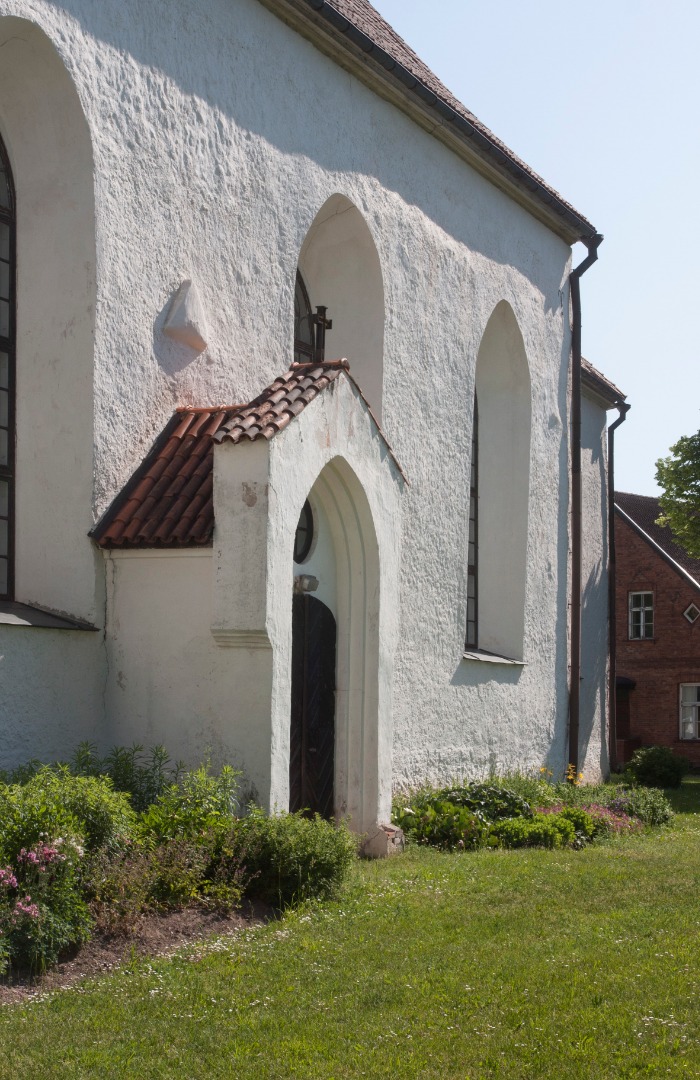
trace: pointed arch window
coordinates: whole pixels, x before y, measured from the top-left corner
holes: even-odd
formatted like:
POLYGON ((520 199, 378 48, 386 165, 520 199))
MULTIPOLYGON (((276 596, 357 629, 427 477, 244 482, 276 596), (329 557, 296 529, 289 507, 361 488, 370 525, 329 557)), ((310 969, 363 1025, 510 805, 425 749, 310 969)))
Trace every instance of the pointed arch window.
POLYGON ((470 484, 468 556, 467 620, 465 644, 466 648, 478 648, 478 402, 475 394, 474 402, 471 449, 470 484))
POLYGON ((294 344, 294 356, 295 362, 309 362, 314 360, 314 321, 307 289, 301 274, 297 269, 295 289, 294 344))
POLYGON ((7 154, 3 143, 0 138, 0 599, 12 599, 14 586, 13 560, 14 552, 14 484, 15 446, 15 299, 15 204, 13 182, 7 154))

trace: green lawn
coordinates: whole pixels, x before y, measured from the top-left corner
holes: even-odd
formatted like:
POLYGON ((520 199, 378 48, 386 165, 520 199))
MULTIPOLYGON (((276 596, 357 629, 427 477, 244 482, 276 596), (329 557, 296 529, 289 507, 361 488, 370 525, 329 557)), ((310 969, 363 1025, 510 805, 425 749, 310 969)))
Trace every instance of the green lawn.
POLYGON ((281 921, 205 947, 194 947, 174 960, 135 965, 115 976, 29 1004, 0 1008, 0 1077, 279 1078, 406 1077, 470 1080, 487 1077, 560 1079, 700 1076, 698 985, 700 897, 700 783, 690 779, 673 799, 681 812, 673 827, 580 851, 488 851, 455 856, 420 850, 385 862, 361 864, 341 902, 289 915, 281 921))

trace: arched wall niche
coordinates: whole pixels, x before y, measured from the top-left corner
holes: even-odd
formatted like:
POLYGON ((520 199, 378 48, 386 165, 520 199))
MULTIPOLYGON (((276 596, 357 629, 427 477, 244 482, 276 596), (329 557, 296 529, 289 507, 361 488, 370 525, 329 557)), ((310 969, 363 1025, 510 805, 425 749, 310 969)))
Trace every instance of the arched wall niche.
POLYGON ((86 534, 92 523, 92 485, 94 422, 93 388, 96 243, 92 145, 87 122, 73 82, 52 42, 36 24, 21 18, 0 16, 0 131, 10 159, 16 194, 17 281, 16 396, 16 536, 15 599, 95 620, 97 613, 97 560, 86 534))
POLYGON ((335 794, 336 815, 349 818, 353 830, 363 832, 379 820, 381 799, 380 776, 384 763, 380 761, 379 704, 379 548, 371 510, 363 487, 354 471, 343 457, 334 457, 320 472, 309 493, 309 500, 322 510, 332 544, 335 573, 334 596, 337 627, 335 794))
POLYGON ((478 645, 480 649, 518 660, 524 660, 524 643, 529 495, 530 483, 531 393, 529 368, 522 336, 512 309, 506 301, 500 301, 487 323, 479 348, 476 370, 476 391, 479 415, 478 440, 478 645))
POLYGON ((384 290, 380 261, 372 235, 360 211, 344 196, 335 193, 321 207, 309 229, 299 254, 298 267, 307 288, 312 309, 319 305, 326 306, 334 327, 326 335, 325 359, 347 358, 354 378, 359 384, 376 415, 381 419, 383 382, 384 306, 384 290))

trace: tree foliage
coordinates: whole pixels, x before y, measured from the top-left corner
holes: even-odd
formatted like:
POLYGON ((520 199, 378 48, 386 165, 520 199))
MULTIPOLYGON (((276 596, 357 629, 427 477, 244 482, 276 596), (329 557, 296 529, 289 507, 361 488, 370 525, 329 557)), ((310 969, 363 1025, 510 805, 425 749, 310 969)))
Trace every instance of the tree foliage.
POLYGON ((656 461, 656 479, 663 491, 659 498, 662 514, 656 523, 670 527, 678 543, 693 557, 700 558, 700 431, 693 435, 681 437, 677 443, 670 448, 671 456, 656 461))

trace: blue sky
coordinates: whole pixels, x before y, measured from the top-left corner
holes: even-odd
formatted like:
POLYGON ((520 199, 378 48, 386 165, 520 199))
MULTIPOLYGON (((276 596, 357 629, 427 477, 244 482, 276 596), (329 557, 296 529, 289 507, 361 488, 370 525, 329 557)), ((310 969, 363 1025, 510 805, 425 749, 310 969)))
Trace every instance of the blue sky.
POLYGON ((585 356, 626 392, 632 407, 616 441, 616 488, 643 494, 655 494, 654 464, 680 436, 700 429, 700 269, 700 213, 697 203, 700 184, 700 61, 700 3, 683 0, 588 0, 583 4, 556 4, 538 0, 525 3, 514 0, 372 0, 378 10, 463 103, 595 225, 605 236, 598 263, 582 278, 583 348, 585 356))

